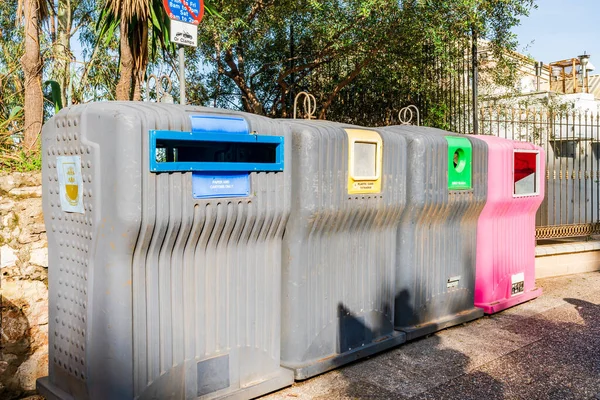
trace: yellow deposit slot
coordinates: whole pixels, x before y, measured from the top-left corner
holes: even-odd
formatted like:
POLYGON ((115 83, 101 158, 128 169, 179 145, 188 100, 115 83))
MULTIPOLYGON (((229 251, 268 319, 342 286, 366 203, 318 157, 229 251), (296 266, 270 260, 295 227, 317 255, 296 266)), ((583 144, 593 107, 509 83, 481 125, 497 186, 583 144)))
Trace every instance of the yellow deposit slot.
POLYGON ((345 129, 348 137, 348 194, 364 194, 381 193, 381 187, 383 143, 381 137, 376 131, 360 129, 345 129))

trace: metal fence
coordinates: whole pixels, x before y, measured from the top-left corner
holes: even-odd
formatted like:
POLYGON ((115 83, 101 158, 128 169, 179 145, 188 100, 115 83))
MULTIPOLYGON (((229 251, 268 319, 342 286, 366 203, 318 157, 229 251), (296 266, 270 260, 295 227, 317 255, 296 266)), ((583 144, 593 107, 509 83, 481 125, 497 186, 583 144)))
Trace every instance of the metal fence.
MULTIPOLYGON (((398 76, 394 77, 382 71, 377 82, 370 79, 373 74, 360 75, 341 90, 327 111, 326 119, 369 126, 390 125, 405 122, 398 112, 408 105, 416 106, 420 115, 419 121, 411 119, 410 123, 437 127, 463 134, 480 133, 536 143, 546 150, 546 196, 536 218, 536 238, 544 239, 585 236, 600 233, 600 117, 599 113, 563 111, 535 108, 483 108, 477 112, 478 82, 476 37, 472 37, 470 43, 448 45, 441 53, 448 55, 440 58, 426 42, 415 51, 422 69, 420 89, 415 91, 409 82, 398 76)), ((323 102, 322 93, 329 93, 332 85, 352 70, 355 60, 349 58, 329 64, 323 69, 299 78, 296 90, 291 93, 287 107, 290 111, 296 94, 301 90, 316 94, 317 109, 323 102)))
MULTIPOLYGON (((476 86, 477 78, 477 71, 473 63, 473 54, 477 54, 477 50, 472 41, 466 41, 434 50, 432 46, 424 43, 414 47, 413 62, 420 67, 419 85, 411 81, 414 77, 403 75, 401 66, 392 74, 388 65, 382 62, 370 64, 365 70, 339 91, 327 110, 325 118, 329 120, 366 126, 382 126, 400 123, 399 111, 410 104, 416 106, 420 113, 420 120, 412 123, 437 127, 461 133, 473 133, 473 90, 476 86), (378 77, 375 81, 372 76, 378 77)), ((293 115, 293 102, 297 94, 303 90, 316 96, 317 115, 336 84, 354 69, 359 60, 350 56, 327 64, 318 70, 296 79, 296 86, 291 92, 286 104, 288 115, 293 115)))
POLYGON ((550 110, 507 108, 485 108, 480 110, 479 125, 480 133, 511 139, 532 142, 544 148, 546 152, 546 197, 536 216, 536 238, 543 239, 584 236, 600 233, 600 114, 590 112, 559 112, 550 110))

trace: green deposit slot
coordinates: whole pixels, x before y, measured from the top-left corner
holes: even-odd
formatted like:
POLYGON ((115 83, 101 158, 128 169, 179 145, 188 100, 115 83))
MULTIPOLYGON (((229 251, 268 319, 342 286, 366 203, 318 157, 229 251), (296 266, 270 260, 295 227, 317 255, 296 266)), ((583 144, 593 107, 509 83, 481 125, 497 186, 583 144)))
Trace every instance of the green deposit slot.
POLYGON ((467 138, 451 136, 445 136, 448 143, 448 190, 468 190, 472 189, 472 148, 471 144, 467 138))

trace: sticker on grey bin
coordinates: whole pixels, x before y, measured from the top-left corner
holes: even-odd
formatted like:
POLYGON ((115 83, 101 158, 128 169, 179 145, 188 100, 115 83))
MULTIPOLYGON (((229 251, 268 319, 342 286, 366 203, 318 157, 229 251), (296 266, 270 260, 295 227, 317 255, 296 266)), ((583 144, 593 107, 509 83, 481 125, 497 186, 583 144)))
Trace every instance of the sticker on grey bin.
POLYGON ((81 160, 80 156, 59 156, 57 159, 57 168, 60 191, 60 203, 61 209, 65 212, 77 213, 84 214, 84 208, 82 196, 82 187, 81 160))
POLYGON ((461 276, 452 276, 454 277, 449 277, 447 280, 447 288, 453 288, 458 287, 461 276))

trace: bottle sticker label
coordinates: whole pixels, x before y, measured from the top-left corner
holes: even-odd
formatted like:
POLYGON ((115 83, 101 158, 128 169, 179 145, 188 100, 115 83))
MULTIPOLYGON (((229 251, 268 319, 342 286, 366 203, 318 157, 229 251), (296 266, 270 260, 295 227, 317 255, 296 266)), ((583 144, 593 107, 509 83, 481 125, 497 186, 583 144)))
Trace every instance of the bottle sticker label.
POLYGON ((81 160, 80 156, 59 156, 57 159, 57 168, 60 191, 60 201, 61 209, 65 212, 77 213, 84 214, 84 208, 82 194, 82 187, 81 160))

